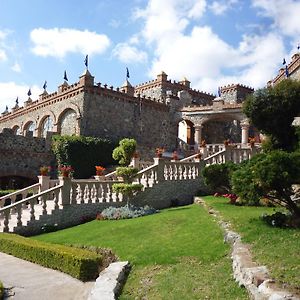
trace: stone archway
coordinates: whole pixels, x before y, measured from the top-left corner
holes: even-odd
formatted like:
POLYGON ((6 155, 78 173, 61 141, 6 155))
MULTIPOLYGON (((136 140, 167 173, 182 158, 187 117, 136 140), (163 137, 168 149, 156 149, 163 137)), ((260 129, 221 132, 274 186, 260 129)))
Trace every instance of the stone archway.
POLYGON ((67 108, 62 112, 58 118, 57 126, 58 130, 58 132, 62 135, 70 135, 77 134, 79 130, 78 125, 78 123, 76 111, 71 108, 67 108))

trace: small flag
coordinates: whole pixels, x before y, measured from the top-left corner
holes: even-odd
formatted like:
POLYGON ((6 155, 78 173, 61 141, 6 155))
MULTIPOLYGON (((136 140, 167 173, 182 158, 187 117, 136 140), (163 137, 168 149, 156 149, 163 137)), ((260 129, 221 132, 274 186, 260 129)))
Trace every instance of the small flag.
POLYGON ((46 90, 47 86, 47 81, 45 81, 43 87, 44 90, 46 90))
POLYGON ((87 69, 88 67, 88 55, 86 55, 84 62, 84 63, 87 69))
POLYGON ((285 70, 285 74, 288 79, 289 76, 289 72, 288 67, 286 64, 285 70))
POLYGON ((130 76, 128 68, 126 66, 126 77, 129 78, 130 78, 130 76))
POLYGON ((64 71, 64 80, 67 81, 68 81, 68 79, 66 71, 64 71))
POLYGON ((282 64, 285 65, 286 63, 286 61, 284 57, 283 60, 282 64))
POLYGON ((29 88, 27 95, 30 97, 32 93, 31 94, 31 89, 29 88))
POLYGON ((221 97, 221 87, 218 87, 218 97, 221 97))
POLYGON ((18 105, 19 101, 17 96, 16 101, 16 105, 18 105))
POLYGON ((6 104, 6 108, 5 111, 8 112, 8 106, 6 104))
POLYGON ((298 43, 297 48, 299 52, 300 49, 300 43, 298 43))

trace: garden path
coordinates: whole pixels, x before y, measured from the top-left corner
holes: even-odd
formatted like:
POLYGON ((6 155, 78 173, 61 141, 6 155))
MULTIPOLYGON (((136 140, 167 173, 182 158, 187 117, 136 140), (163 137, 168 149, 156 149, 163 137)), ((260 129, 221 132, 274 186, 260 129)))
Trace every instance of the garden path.
POLYGON ((0 278, 8 292, 8 297, 3 299, 24 300, 24 299, 37 300, 43 299, 44 300, 79 300, 86 299, 95 283, 94 281, 84 283, 64 273, 43 267, 38 265, 0 252, 0 278))

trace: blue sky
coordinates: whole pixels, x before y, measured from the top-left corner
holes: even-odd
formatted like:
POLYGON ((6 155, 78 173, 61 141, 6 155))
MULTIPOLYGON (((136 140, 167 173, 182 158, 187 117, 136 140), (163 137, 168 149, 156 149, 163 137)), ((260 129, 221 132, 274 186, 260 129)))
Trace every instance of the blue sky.
POLYGON ((234 83, 242 83, 256 88, 263 87, 269 79, 275 76, 281 65, 284 56, 289 63, 291 55, 297 52, 297 45, 300 41, 300 1, 286 0, 257 0, 247 1, 237 0, 217 1, 199 0, 162 0, 102 1, 92 0, 86 1, 72 0, 0 0, 0 112, 4 111, 6 104, 10 109, 14 104, 17 96, 21 105, 27 98, 27 92, 30 87, 34 101, 42 91, 43 82, 47 80, 47 92, 54 92, 63 81, 64 69, 68 73, 69 83, 76 82, 84 69, 84 56, 89 54, 89 69, 94 76, 96 81, 115 86, 121 86, 125 79, 127 66, 130 72, 130 83, 137 84, 154 78, 162 69, 168 74, 170 79, 179 80, 185 75, 192 83, 192 87, 209 92, 216 93, 218 86, 234 83))

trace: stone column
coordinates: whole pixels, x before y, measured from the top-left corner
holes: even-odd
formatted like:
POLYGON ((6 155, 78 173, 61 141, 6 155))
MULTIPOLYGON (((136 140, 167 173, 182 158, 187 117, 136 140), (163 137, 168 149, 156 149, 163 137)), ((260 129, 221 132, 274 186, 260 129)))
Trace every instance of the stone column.
POLYGON ((194 137, 195 143, 195 150, 198 151, 201 143, 202 134, 202 130, 203 126, 201 125, 194 125, 195 133, 194 137))
POLYGON ((154 164, 158 166, 157 169, 157 179, 156 177, 157 182, 161 182, 165 180, 164 175, 164 168, 165 164, 164 163, 164 159, 156 157, 154 159, 153 157, 154 163, 154 164))
POLYGON ((243 122, 241 122, 242 136, 242 138, 241 143, 245 145, 246 144, 248 143, 249 133, 249 128, 250 126, 248 120, 247 120, 243 122))
POLYGON ((70 199, 71 185, 71 179, 70 177, 66 177, 60 176, 59 179, 59 184, 63 184, 63 185, 60 192, 59 197, 59 203, 64 206, 67 205, 69 205, 71 201, 70 199))
POLYGON ((50 187, 50 176, 41 176, 43 175, 39 176, 38 177, 40 185, 39 192, 41 192, 49 189, 50 187))

